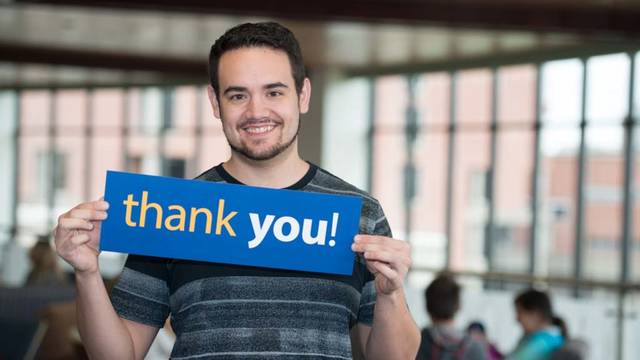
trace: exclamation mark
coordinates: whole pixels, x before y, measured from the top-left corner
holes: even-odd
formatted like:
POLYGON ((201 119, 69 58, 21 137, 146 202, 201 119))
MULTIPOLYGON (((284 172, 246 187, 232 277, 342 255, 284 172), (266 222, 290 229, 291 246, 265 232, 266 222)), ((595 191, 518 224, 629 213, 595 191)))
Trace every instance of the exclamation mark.
MULTIPOLYGON (((333 213, 332 227, 331 232, 331 237, 335 237, 336 233, 339 216, 339 213, 333 213)), ((334 239, 331 239, 328 244, 332 247, 335 246, 336 242, 334 239)))

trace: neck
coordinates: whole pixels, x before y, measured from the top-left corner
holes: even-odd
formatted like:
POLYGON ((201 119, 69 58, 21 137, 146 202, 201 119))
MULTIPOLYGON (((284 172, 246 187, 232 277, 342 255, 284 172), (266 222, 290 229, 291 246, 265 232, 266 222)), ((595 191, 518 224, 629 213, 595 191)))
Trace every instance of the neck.
POLYGON ((242 183, 247 185, 271 188, 285 188, 294 184, 298 181, 305 175, 309 168, 309 164, 301 159, 297 151, 297 139, 290 147, 272 159, 258 161, 249 159, 242 155, 232 151, 231 158, 223 164, 225 170, 242 183))
POLYGON ((453 328, 455 325, 454 319, 447 319, 445 320, 441 319, 437 319, 431 318, 432 323, 437 326, 439 327, 448 328, 453 328))

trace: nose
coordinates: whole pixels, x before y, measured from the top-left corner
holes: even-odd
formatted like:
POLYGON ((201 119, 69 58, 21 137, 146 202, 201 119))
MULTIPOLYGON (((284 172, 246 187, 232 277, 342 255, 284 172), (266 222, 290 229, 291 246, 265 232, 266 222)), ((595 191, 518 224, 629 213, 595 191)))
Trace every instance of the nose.
POLYGON ((262 118, 267 117, 269 113, 268 108, 262 98, 258 97, 252 97, 248 103, 246 113, 247 117, 253 119, 258 119, 262 118))

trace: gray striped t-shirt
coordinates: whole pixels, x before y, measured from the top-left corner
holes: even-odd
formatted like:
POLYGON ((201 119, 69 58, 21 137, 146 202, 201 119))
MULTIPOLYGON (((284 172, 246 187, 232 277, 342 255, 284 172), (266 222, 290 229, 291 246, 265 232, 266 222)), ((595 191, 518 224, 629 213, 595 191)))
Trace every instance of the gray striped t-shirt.
MULTIPOLYGON (((167 317, 171 315, 171 324, 176 334, 176 341, 170 357, 178 359, 352 359, 350 329, 358 323, 372 325, 376 295, 372 274, 368 271, 362 258, 356 255, 353 274, 346 276, 249 267, 130 255, 119 280, 112 292, 111 299, 116 312, 123 318, 156 327, 162 327, 167 317)), ((365 234, 392 235, 378 200, 320 168, 312 164, 306 175, 289 189, 304 191, 361 196, 363 200, 359 232, 365 234)), ((200 180, 234 183, 240 183, 219 165, 198 176, 200 180)))

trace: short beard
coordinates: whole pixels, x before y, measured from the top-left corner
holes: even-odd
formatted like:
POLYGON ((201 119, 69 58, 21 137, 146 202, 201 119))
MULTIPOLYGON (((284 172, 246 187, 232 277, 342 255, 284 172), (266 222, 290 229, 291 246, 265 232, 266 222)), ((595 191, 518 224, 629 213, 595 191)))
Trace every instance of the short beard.
POLYGON ((292 145, 298 137, 301 125, 300 120, 298 120, 298 126, 295 134, 290 141, 284 144, 277 144, 271 148, 263 152, 259 153, 250 152, 248 148, 244 147, 240 147, 233 145, 228 139, 227 141, 232 151, 240 154, 246 158, 253 161, 263 161, 270 160, 274 158, 282 153, 292 145))

